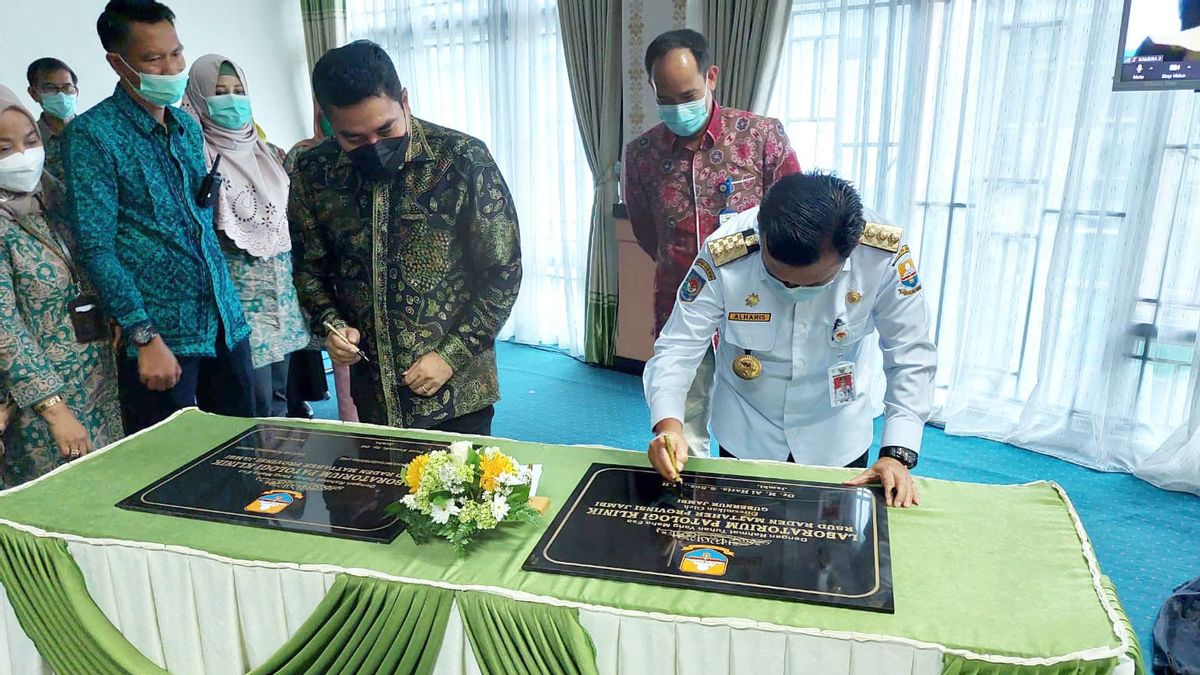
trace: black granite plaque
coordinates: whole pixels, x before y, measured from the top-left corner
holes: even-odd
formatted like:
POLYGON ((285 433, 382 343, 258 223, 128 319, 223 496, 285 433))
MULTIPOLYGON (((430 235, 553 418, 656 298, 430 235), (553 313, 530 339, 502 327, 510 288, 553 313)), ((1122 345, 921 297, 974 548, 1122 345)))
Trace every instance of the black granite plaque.
POLYGON ((403 530, 403 523, 383 509, 407 493, 400 468, 419 454, 445 448, 446 444, 358 433, 303 429, 259 424, 120 502, 117 506, 133 510, 385 543, 390 542, 403 530))
POLYGON ((889 613, 894 611, 885 500, 881 489, 832 484, 684 472, 682 485, 667 484, 653 469, 593 464, 565 503, 523 567, 527 570, 558 573, 840 606, 889 613))

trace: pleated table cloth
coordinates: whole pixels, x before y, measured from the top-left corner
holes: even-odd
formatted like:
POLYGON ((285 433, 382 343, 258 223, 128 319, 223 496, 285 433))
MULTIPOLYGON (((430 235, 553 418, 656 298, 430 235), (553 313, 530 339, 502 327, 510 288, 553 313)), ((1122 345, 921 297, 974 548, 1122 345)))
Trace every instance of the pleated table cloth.
MULTIPOLYGON (((188 411, 22 487, 0 493, 0 672, 11 673, 411 673, 694 674, 715 675, 834 674, 1141 674, 1139 645, 1112 587, 1099 569, 1085 531, 1063 490, 1051 483, 1001 486, 918 479, 923 505, 888 513, 896 612, 889 614, 657 586, 523 571, 521 565, 592 462, 646 467, 646 454, 596 447, 554 446, 497 439, 490 441, 523 462, 544 467, 538 491, 553 504, 541 523, 507 528, 485 537, 467 559, 457 559, 448 543, 415 546, 404 534, 388 545, 123 510, 114 504, 254 425, 255 421, 188 411)), ((839 482, 854 474, 849 470, 717 459, 694 459, 688 470, 799 480, 839 482)), ((271 424, 442 440, 452 435, 337 423, 272 420, 271 424)))

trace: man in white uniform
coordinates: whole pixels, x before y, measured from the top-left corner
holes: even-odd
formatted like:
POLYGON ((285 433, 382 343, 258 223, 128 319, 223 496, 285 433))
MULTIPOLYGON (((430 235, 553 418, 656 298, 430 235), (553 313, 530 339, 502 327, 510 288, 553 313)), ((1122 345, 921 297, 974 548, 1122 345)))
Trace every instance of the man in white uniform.
POLYGON ((731 219, 708 239, 680 288, 676 306, 655 345, 655 354, 644 371, 644 386, 656 437, 649 446, 650 460, 663 477, 674 481, 689 455, 682 428, 686 393, 715 330, 719 335, 711 426, 723 456, 866 468, 872 436, 871 386, 875 359, 863 346, 863 338, 878 332, 886 382, 884 428, 879 460, 849 484, 882 482, 890 505, 907 507, 920 502, 911 476, 931 406, 937 352, 930 336, 931 314, 922 292, 915 264, 900 228, 865 220, 858 195, 850 184, 829 174, 809 173, 786 176, 771 188, 759 209, 748 210, 731 219))

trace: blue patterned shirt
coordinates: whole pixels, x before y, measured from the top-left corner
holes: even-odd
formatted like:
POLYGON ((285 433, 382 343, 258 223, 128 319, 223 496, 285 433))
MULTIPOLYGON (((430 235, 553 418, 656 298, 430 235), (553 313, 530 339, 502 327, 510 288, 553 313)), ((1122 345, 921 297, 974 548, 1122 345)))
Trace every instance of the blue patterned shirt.
POLYGON ((214 229, 212 209, 197 207, 195 196, 206 171, 201 130, 195 120, 167 106, 164 128, 118 84, 112 96, 74 119, 65 134, 64 165, 67 187, 67 218, 77 240, 77 256, 94 282, 106 313, 127 330, 150 321, 176 356, 214 356, 219 322, 225 326, 225 342, 231 349, 250 333, 214 229))

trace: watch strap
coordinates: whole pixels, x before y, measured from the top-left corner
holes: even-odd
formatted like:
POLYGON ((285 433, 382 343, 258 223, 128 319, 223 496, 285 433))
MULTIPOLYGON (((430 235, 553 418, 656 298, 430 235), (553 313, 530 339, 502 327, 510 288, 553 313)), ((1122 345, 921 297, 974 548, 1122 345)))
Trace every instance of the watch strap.
POLYGON ((888 457, 894 459, 902 464, 908 469, 914 469, 918 462, 918 453, 910 449, 899 446, 887 446, 881 448, 879 454, 880 458, 888 457))
POLYGON ((154 338, 160 336, 151 323, 144 323, 139 325, 132 327, 127 330, 129 341, 136 346, 141 347, 148 345, 154 338))

